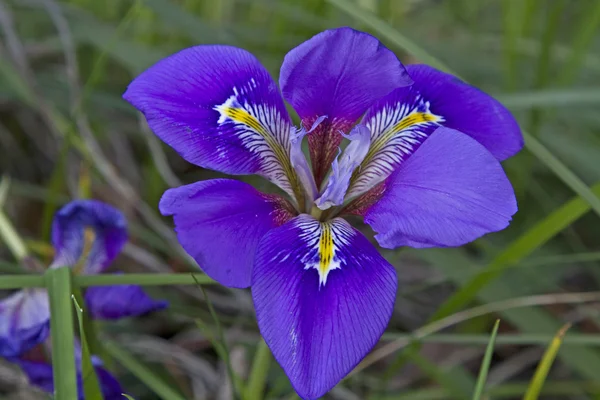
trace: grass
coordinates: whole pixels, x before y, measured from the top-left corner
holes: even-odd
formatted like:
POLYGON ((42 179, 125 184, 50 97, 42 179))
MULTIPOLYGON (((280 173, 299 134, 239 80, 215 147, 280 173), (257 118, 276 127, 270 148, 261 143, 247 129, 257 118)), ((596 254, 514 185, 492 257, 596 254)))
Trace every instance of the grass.
MULTIPOLYGON (((412 1, 294 0, 105 0, 9 0, 0 2, 0 168, 7 177, 0 185, 0 244, 0 267, 14 275, 31 253, 48 262, 43 246, 49 238, 50 217, 56 208, 82 191, 120 207, 129 218, 131 242, 116 267, 129 273, 121 276, 73 277, 72 286, 144 283, 153 294, 169 298, 173 310, 194 310, 190 312, 165 311, 139 320, 99 326, 102 335, 108 337, 106 363, 135 399, 212 397, 221 391, 233 394, 224 358, 229 358, 235 375, 251 382, 245 393, 266 398, 291 398, 293 390, 277 364, 271 362, 259 338, 249 297, 243 291, 207 286, 211 303, 193 287, 197 280, 204 285, 213 283, 202 274, 190 275, 195 266, 177 245, 169 221, 158 215, 157 202, 166 187, 216 176, 211 172, 189 166, 145 130, 133 109, 120 98, 127 84, 137 74, 165 55, 194 44, 223 43, 244 47, 254 53, 276 77, 285 52, 323 29, 344 25, 374 33, 405 62, 423 62, 447 70, 493 94, 512 109, 527 134, 525 151, 503 164, 517 192, 519 211, 509 229, 462 248, 383 252, 396 267, 402 283, 395 314, 380 348, 400 338, 406 346, 374 359, 369 367, 358 370, 331 394, 331 398, 406 399, 471 398, 482 370, 487 372, 485 393, 493 398, 520 398, 526 393, 544 349, 565 322, 573 323, 541 387, 542 398, 598 398, 597 372, 600 368, 600 353, 597 349, 600 318, 584 292, 600 290, 598 247, 600 203, 600 145, 598 109, 600 102, 600 4, 594 1, 568 2, 560 0, 418 0, 412 1), (416 334, 446 318, 457 318, 472 309, 485 310, 474 318, 460 320, 446 332, 433 332, 416 340, 416 334), (177 347, 177 357, 157 344, 141 354, 123 350, 123 343, 152 343, 156 336, 177 347), (201 317, 207 332, 222 332, 228 355, 223 357, 221 340, 208 340, 193 322, 201 317), (491 359, 484 347, 497 317, 502 319, 491 359), (516 299, 534 299, 548 295, 550 300, 517 308, 508 307, 516 299), (518 363, 530 352, 536 356, 518 363), (572 294, 569 304, 559 301, 572 294)), ((18 274, 1 279, 1 288, 44 286, 44 277, 18 274)), ((54 301, 54 307, 71 307, 69 298, 54 301)), ((255 178, 243 179, 259 186, 265 183, 255 178)))

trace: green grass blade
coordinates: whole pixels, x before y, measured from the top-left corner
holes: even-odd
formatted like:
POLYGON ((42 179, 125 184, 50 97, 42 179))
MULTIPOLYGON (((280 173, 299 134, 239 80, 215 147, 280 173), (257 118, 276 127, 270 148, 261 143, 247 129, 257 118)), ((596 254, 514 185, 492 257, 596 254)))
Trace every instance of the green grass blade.
POLYGON ((492 333, 487 346, 478 377, 474 393, 472 399, 475 400, 480 400, 484 390, 487 377, 490 366, 496 338, 500 322, 500 320, 497 320, 493 328, 492 333))
POLYGON ((55 400, 72 400, 78 398, 77 381, 77 373, 74 352, 73 309, 71 298, 72 290, 71 271, 67 266, 49 270, 45 274, 50 306, 51 318, 52 360, 55 389, 55 400))
POLYGON ((84 311, 77 300, 75 295, 71 296, 75 307, 79 328, 81 347, 81 372, 84 396, 86 400, 103 400, 103 397, 95 370, 92 361, 87 339, 86 331, 84 327, 84 311))
MULTIPOLYGON (((95 275, 79 275, 72 278, 76 287, 102 286, 123 285, 135 284, 143 286, 193 285, 199 282, 203 284, 215 284, 216 282, 204 274, 180 273, 167 274, 136 273, 134 274, 117 274, 95 275)), ((35 287, 43 287, 45 283, 43 276, 29 274, 23 274, 19 275, 3 275, 0 281, 0 289, 13 289, 35 287)))
POLYGON ((537 368, 533 378, 524 396, 524 400, 537 400, 544 384, 549 371, 562 344, 563 338, 570 326, 570 323, 561 328, 552 341, 543 356, 537 368))
POLYGON ((0 236, 11 252, 17 261, 23 260, 28 254, 27 249, 24 242, 19 235, 6 215, 0 207, 0 236))
POLYGON ((600 2, 594 1, 588 3, 590 8, 588 12, 584 12, 581 23, 576 25, 580 27, 571 46, 571 52, 565 64, 561 70, 558 80, 559 84, 566 85, 574 80, 582 65, 590 45, 594 38, 600 24, 600 2))
MULTIPOLYGON (((507 268, 525 258, 583 215, 590 210, 590 205, 577 196, 547 216, 511 243, 486 267, 481 272, 464 284, 437 310, 432 319, 439 319, 451 314, 474 299, 479 291, 501 275, 507 268)), ((600 183, 593 186, 593 192, 600 195, 600 183)))
POLYGON ((125 349, 112 341, 108 340, 103 343, 106 350, 114 359, 135 376, 159 397, 159 398, 173 400, 185 400, 184 397, 172 388, 160 378, 160 377, 139 361, 125 349))
POLYGON ((271 358, 271 353, 265 341, 261 339, 257 347, 254 357, 250 374, 245 392, 245 400, 263 399, 264 391, 266 384, 271 358))

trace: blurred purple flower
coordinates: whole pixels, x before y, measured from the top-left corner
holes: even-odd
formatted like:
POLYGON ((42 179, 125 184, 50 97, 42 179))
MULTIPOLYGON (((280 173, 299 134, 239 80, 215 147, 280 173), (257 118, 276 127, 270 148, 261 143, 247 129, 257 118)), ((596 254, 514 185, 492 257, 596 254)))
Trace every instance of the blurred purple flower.
MULTIPOLYGON (((52 365, 48 363, 40 361, 33 361, 21 359, 12 359, 11 361, 18 365, 28 378, 30 384, 37 387, 46 392, 52 394, 54 393, 54 383, 52 365)), ((113 375, 104 368, 100 360, 96 357, 92 357, 92 361, 103 396, 103 400, 121 400, 125 398, 122 395, 123 391, 120 384, 113 375)), ((77 357, 77 374, 78 396, 78 400, 84 400, 83 387, 81 373, 81 362, 80 357, 77 357)), ((78 354, 77 347, 75 353, 78 354)))
MULTIPOLYGON (((126 221, 121 212, 111 206, 95 200, 77 200, 66 204, 55 216, 52 228, 52 241, 56 254, 50 268, 65 266, 73 268, 75 274, 100 274, 117 256, 127 240, 126 221)), ((47 294, 45 289, 26 289, 15 293, 0 302, 0 357, 16 357, 45 340, 49 333, 50 314, 47 294)), ((103 319, 113 319, 140 315, 166 307, 166 303, 162 301, 155 301, 146 295, 140 287, 132 285, 97 288, 89 288, 85 294, 86 307, 94 318, 103 319)))
POLYGON ((232 175, 259 174, 277 185, 292 198, 291 202, 279 195, 261 193, 248 184, 229 179, 206 180, 166 191, 159 205, 162 215, 172 215, 180 243, 209 276, 230 287, 251 287, 260 332, 301 398, 313 399, 323 395, 355 367, 380 338, 392 314, 397 287, 396 272, 369 241, 340 216, 351 214, 361 216, 377 232, 375 238, 383 248, 460 246, 483 235, 506 228, 517 208, 513 190, 499 162, 517 153, 524 143, 517 122, 497 100, 452 76, 423 65, 405 66, 373 36, 347 28, 324 31, 287 53, 280 71, 281 93, 301 117, 302 129, 294 130, 277 86, 257 59, 245 50, 222 45, 198 46, 180 51, 149 68, 131 83, 123 97, 143 112, 152 130, 191 163, 232 175), (307 136, 312 169, 301 152, 302 137, 307 136), (343 153, 338 147, 345 136, 350 142, 343 153))

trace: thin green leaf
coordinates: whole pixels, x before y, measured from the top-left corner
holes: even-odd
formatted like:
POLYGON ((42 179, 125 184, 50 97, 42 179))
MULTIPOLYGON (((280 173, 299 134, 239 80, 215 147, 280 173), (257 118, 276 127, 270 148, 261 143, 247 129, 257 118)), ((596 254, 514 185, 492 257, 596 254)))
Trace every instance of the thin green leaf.
POLYGON ((185 400, 184 397, 162 380, 161 377, 156 374, 145 365, 139 361, 124 348, 113 341, 109 340, 105 340, 103 343, 106 350, 114 359, 135 376, 160 398, 172 400, 185 400))
POLYGON ((126 398, 126 399, 131 400, 135 400, 134 398, 124 393, 120 394, 126 398))
POLYGON ((0 236, 7 246, 17 261, 20 261, 27 257, 28 253, 27 249, 23 240, 14 228, 12 224, 9 219, 0 207, 0 236))
POLYGON ((245 392, 245 400, 263 399, 265 385, 266 387, 268 373, 271 359, 272 359, 270 350, 264 340, 262 338, 258 344, 254 357, 251 370, 245 392))
POLYGON ((493 352, 499 326, 501 320, 497 320, 493 328, 492 333, 487 346, 478 377, 475 389, 473 396, 473 400, 480 400, 484 390, 489 369, 491 364, 491 360, 493 352))
MULTIPOLYGON (((583 215, 590 209, 589 204, 577 196, 550 214, 512 242, 486 267, 478 274, 467 282, 456 292, 437 310, 432 319, 439 319, 451 314, 474 299, 478 292, 484 287, 503 274, 506 269, 529 255, 583 215)), ((592 187, 593 193, 600 195, 600 182, 592 187)))
POLYGON ((211 341, 215 347, 220 356, 224 361, 230 378, 234 389, 234 397, 239 398, 244 392, 242 383, 238 376, 234 372, 231 363, 229 350, 227 344, 219 318, 210 300, 206 291, 199 281, 195 282, 202 292, 208 308, 216 327, 216 334, 210 336, 212 337, 211 341))
POLYGON ((71 297, 72 291, 71 270, 67 267, 48 269, 45 275, 49 298, 51 319, 52 359, 55 394, 56 400, 72 400, 78 398, 77 381, 77 372, 74 353, 73 308, 71 297))
POLYGON ((95 370, 91 358, 91 356, 87 340, 86 331, 84 327, 84 311, 81 307, 74 294, 71 297, 75 307, 79 328, 81 347, 81 374, 84 394, 86 400, 103 400, 103 397, 95 370))
POLYGON ((570 326, 570 324, 566 324, 561 328, 553 339, 543 356, 537 368, 533 378, 524 397, 524 400, 537 400, 541 392, 541 391, 551 367, 562 344, 563 338, 570 326))

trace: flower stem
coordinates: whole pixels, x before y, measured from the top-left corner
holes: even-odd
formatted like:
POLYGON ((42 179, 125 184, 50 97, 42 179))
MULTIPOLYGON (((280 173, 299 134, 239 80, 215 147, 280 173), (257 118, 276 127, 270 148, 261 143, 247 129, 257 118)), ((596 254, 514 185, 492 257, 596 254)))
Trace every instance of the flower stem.
POLYGON ((271 355, 270 350, 263 339, 261 339, 257 347, 252 366, 252 368, 245 393, 244 400, 258 400, 263 399, 263 395, 271 359, 271 355))
POLYGON ((73 307, 71 298, 72 288, 71 271, 67 266, 48 270, 45 275, 49 298, 51 315, 52 362, 55 387, 55 400, 70 400, 78 398, 77 384, 76 377, 77 376, 74 352, 73 307))

